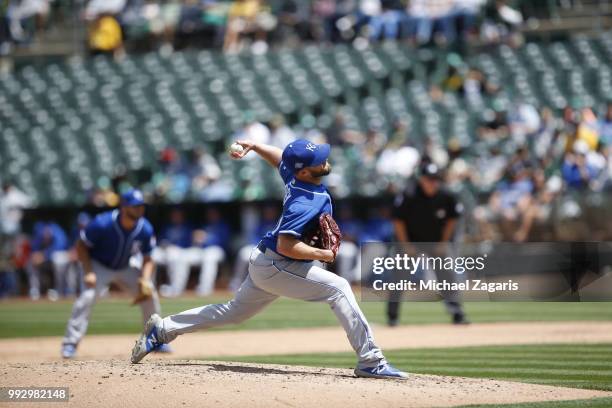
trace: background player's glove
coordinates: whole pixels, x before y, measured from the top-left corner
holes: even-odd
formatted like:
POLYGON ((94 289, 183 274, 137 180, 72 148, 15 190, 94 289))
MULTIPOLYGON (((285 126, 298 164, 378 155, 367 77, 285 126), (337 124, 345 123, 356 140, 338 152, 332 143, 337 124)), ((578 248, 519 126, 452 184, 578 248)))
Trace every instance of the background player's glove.
POLYGON ((149 279, 140 278, 138 283, 139 287, 139 292, 132 302, 132 306, 146 300, 152 297, 153 293, 153 284, 149 279))
POLYGON ((314 228, 308 231, 302 236, 305 243, 311 246, 332 251, 334 255, 334 261, 337 254, 341 243, 342 235, 340 229, 334 219, 327 213, 323 213, 319 216, 318 225, 314 228))

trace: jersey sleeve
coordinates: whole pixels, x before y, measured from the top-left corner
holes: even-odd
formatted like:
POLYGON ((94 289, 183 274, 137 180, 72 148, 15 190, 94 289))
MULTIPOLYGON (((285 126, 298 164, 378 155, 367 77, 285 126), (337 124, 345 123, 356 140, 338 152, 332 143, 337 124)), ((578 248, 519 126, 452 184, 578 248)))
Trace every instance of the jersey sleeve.
POLYGON ((293 178, 293 172, 285 165, 283 161, 281 161, 278 168, 281 177, 284 183, 284 184, 288 184, 293 178))
POLYGON ((152 226, 149 224, 145 227, 142 239, 141 251, 143 255, 150 255, 156 245, 156 240, 152 226))
POLYGON ((459 201, 457 199, 454 195, 450 194, 449 197, 448 201, 447 216, 449 219, 453 219, 458 218, 463 214, 464 210, 463 204, 459 201))
POLYGON ((297 237, 301 237, 310 221, 314 218, 318 216, 318 211, 314 208, 309 206, 305 206, 298 203, 295 203, 288 206, 284 211, 279 227, 278 234, 288 234, 297 237))
POLYGON ((85 228, 80 231, 80 238, 89 248, 96 246, 99 241, 100 241, 102 233, 102 228, 98 219, 94 219, 93 221, 88 224, 85 228))

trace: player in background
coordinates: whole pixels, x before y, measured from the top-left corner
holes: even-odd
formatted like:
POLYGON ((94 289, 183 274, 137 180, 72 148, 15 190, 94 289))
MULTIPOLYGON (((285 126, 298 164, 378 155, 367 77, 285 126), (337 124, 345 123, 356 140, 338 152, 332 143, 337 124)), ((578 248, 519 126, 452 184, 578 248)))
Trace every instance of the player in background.
MULTIPOLYGON (((155 244, 153 228, 144 215, 145 208, 142 193, 137 190, 131 190, 121 195, 120 208, 99 214, 81 232, 76 245, 77 255, 83 268, 85 289, 75 301, 62 344, 62 355, 65 359, 74 357, 79 343, 86 332, 91 311, 97 297, 113 282, 126 289, 136 296, 135 301, 139 303, 143 313, 143 321, 147 321, 153 313, 160 313, 160 307, 158 297, 152 281, 155 270, 155 265, 150 255, 155 244), (130 265, 130 257, 142 254, 142 268, 137 268, 130 265)), ((169 351, 166 347, 157 351, 169 351)))
MULTIPOLYGON (((421 165, 417 183, 408 187, 405 192, 397 197, 394 204, 393 221, 397 241, 403 244, 405 250, 413 256, 427 252, 433 242, 436 246, 436 253, 428 255, 435 256, 451 256, 447 243, 452 242, 454 237, 456 224, 463 211, 463 206, 453 194, 443 188, 443 180, 441 171, 435 163, 425 162, 421 165)), ((463 309, 460 293, 456 291, 441 291, 447 311, 452 317, 453 324, 469 324, 463 309)), ((393 327, 399 324, 399 317, 402 291, 392 291, 387 306, 388 325, 393 327)), ((438 281, 456 282, 458 278, 457 274, 442 269, 437 269, 433 271, 438 281)))
POLYGON ((63 229, 56 222, 37 222, 34 227, 34 232, 31 244, 32 250, 31 256, 26 268, 30 287, 29 292, 31 300, 39 300, 41 293, 41 272, 49 267, 52 268, 54 287, 48 290, 48 298, 51 300, 56 300, 61 296, 65 295, 65 280, 69 262, 68 247, 68 242, 67 237, 63 229))
POLYGON ((167 268, 167 272, 169 279, 169 283, 165 285, 160 285, 160 294, 165 297, 177 297, 182 295, 187 283, 191 267, 200 263, 200 249, 193 246, 193 233, 194 229, 192 225, 186 221, 184 212, 178 208, 173 208, 170 213, 169 221, 161 230, 158 235, 158 246, 155 247, 152 253, 153 259, 157 265, 165 264, 167 268))
POLYGON ((332 250, 313 247, 300 240, 313 220, 317 222, 321 214, 326 213, 333 216, 332 199, 321 180, 332 171, 328 159, 330 148, 329 144, 316 145, 302 138, 291 143, 283 150, 270 145, 241 141, 235 142, 242 147, 231 153, 233 158, 240 159, 253 150, 280 172, 286 188, 282 214, 275 228, 267 233, 253 250, 250 258, 249 273, 234 298, 226 303, 206 305, 163 318, 155 314, 150 318, 132 351, 131 363, 137 363, 148 354, 182 334, 219 326, 239 323, 257 314, 280 296, 298 299, 328 303, 346 333, 350 343, 359 358, 354 374, 361 377, 404 379, 408 375, 388 364, 381 350, 375 343, 371 329, 358 304, 347 280, 316 265, 315 261, 331 263, 336 259, 332 250))

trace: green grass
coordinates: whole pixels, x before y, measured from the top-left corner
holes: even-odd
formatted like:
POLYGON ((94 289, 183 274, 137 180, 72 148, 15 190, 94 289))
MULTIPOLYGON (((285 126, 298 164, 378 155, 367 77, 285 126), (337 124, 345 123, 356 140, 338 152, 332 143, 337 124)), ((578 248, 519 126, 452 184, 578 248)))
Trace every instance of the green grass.
POLYGON ((596 398, 594 399, 583 400, 561 401, 537 402, 531 403, 509 404, 466 405, 455 408, 608 408, 612 407, 612 398, 596 398))
MULTIPOLYGON (((497 379, 576 388, 612 391, 612 344, 553 344, 549 345, 494 346, 463 347, 459 348, 390 350, 385 352, 386 357, 397 367, 413 373, 497 379)), ((349 368, 354 367, 355 357, 353 353, 321 353, 317 354, 305 354, 243 357, 224 357, 223 360, 246 362, 349 368)))
MULTIPOLYGON (((612 320, 612 303, 597 302, 583 303, 509 302, 504 303, 472 302, 465 305, 471 322, 517 321, 612 320)), ((5 338, 62 335, 73 303, 68 301, 49 302, 7 301, 0 303, 0 338, 5 338)), ((338 325, 336 319, 326 304, 312 303, 281 298, 257 316, 242 324, 221 328, 224 330, 315 327, 338 325)), ((141 330, 139 307, 130 307, 128 299, 108 299, 100 301, 95 307, 90 322, 88 334, 106 334, 137 333, 141 330)), ((441 303, 418 302, 403 304, 401 324, 417 324, 446 323, 450 320, 441 303)), ((166 299, 162 301, 163 316, 210 303, 222 302, 229 298, 216 296, 205 298, 166 299)), ((376 323, 385 323, 385 304, 378 302, 363 302, 361 306, 369 321, 376 323)))

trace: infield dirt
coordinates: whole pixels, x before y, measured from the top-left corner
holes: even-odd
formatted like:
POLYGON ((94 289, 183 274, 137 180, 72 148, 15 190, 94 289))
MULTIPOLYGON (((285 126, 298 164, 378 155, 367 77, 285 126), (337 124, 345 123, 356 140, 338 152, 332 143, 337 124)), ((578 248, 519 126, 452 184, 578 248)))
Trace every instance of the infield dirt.
MULTIPOLYGON (((414 375, 408 380, 379 380, 355 378, 351 370, 290 366, 181 360, 173 361, 150 360, 138 365, 131 365, 123 360, 85 361, 2 364, 3 386, 68 386, 70 390, 70 401, 60 406, 89 407, 107 407, 112 406, 160 408, 187 406, 213 407, 344 407, 348 406, 443 407, 466 404, 525 402, 531 401, 581 399, 612 395, 608 392, 575 389, 481 379, 424 375, 414 375)), ((27 407, 28 403, 19 403, 18 407, 27 407)), ((40 408, 40 402, 29 404, 40 408)))
MULTIPOLYGON (((136 335, 107 336, 87 336, 79 348, 79 359, 72 361, 59 360, 60 338, 50 337, 0 340, 0 371, 2 375, 2 386, 69 386, 71 397, 68 406, 106 407, 111 406, 145 407, 212 406, 223 408, 237 406, 260 407, 330 407, 351 406, 442 407, 470 404, 568 400, 612 396, 611 392, 574 389, 495 380, 413 374, 408 381, 356 379, 351 370, 190 360, 196 358, 215 360, 215 356, 349 351, 348 341, 340 328, 209 332, 194 333, 180 337, 172 344, 176 352, 167 356, 151 355, 138 365, 128 364, 128 357, 136 335)), ((612 322, 543 322, 539 323, 503 323, 475 324, 463 327, 444 325, 405 326, 395 328, 375 327, 376 338, 383 349, 505 344, 562 343, 591 343, 612 342, 612 322)), ((38 402, 30 405, 36 408, 45 405, 38 402)), ((19 403, 19 407, 27 407, 28 403, 19 403)))

